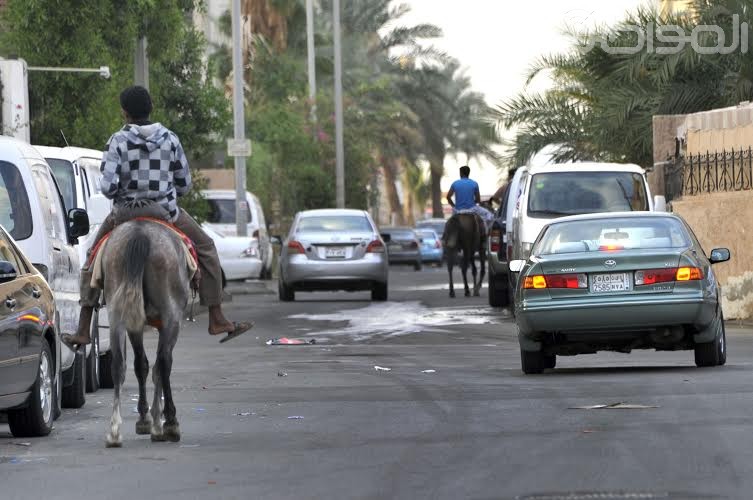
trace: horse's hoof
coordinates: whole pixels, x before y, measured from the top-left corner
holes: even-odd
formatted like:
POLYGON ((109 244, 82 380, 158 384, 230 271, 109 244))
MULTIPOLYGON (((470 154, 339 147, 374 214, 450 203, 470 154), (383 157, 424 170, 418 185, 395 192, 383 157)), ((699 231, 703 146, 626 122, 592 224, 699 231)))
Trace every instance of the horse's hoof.
POLYGON ((151 441, 154 442, 165 442, 166 440, 164 433, 160 434, 157 434, 151 433, 151 441))
POLYGON ((109 433, 106 437, 106 448, 121 448, 122 446, 122 441, 120 437, 116 437, 110 434, 109 433))
POLYGON ((152 423, 150 419, 145 419, 137 421, 136 426, 136 435, 147 435, 151 434, 152 423))
POLYGON ((177 423, 173 425, 165 425, 163 429, 163 435, 166 440, 172 442, 179 442, 181 438, 179 426, 177 423))
POLYGON ((471 295, 469 291, 466 291, 464 295, 466 296, 464 297, 470 297, 471 295))
POLYGON ((454 292, 450 292, 449 295, 450 298, 455 298, 456 296, 454 292))
POLYGON ((480 293, 481 292, 477 291, 473 293, 474 297, 480 297, 480 293))

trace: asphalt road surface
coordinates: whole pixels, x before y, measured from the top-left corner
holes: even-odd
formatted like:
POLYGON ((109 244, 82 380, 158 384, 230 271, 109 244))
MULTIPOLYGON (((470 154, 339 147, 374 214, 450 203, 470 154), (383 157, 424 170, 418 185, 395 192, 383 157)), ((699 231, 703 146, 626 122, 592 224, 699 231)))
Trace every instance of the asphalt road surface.
MULTIPOLYGON (((104 437, 111 410, 112 390, 89 394, 83 410, 65 410, 49 438, 16 439, 0 424, 0 499, 352 499, 646 499, 753 498, 753 331, 728 325, 729 364, 720 368, 695 369, 692 352, 604 354, 558 359, 558 368, 538 376, 522 375, 514 325, 506 314, 488 307, 485 288, 481 298, 447 298, 445 270, 429 268, 419 272, 394 267, 391 275, 389 303, 370 303, 368 294, 298 294, 296 303, 279 303, 275 294, 235 295, 226 312, 233 319, 254 319, 258 325, 244 336, 223 345, 206 335, 206 316, 185 325, 176 349, 172 380, 182 437, 181 443, 156 443, 135 434, 136 376, 128 373, 123 406, 123 449, 105 449, 104 437), (266 340, 279 337, 315 339, 317 344, 302 346, 266 346, 266 340), (643 409, 571 409, 580 406, 621 403, 650 406, 643 409)), ((154 359, 154 337, 150 335, 150 360, 154 359)))

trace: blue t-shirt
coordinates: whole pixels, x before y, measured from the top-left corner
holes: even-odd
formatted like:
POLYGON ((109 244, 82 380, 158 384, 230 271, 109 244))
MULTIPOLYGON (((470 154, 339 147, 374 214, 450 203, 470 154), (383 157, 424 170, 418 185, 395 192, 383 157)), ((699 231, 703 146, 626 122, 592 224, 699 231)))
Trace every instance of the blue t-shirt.
POLYGON ((479 190, 478 184, 474 181, 468 178, 462 178, 453 182, 450 189, 454 190, 455 195, 455 206, 457 210, 465 210, 472 209, 476 204, 475 192, 479 190))

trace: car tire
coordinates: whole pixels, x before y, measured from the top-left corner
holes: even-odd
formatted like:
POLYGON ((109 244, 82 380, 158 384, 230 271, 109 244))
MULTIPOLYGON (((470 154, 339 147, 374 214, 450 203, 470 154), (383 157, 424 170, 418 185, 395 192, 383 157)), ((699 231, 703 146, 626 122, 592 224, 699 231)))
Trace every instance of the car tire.
POLYGON ((418 262, 414 263, 414 270, 417 271, 421 271, 422 269, 422 264, 419 260, 418 262))
POLYGON ((510 305, 508 287, 506 279, 498 279, 496 274, 490 272, 489 277, 489 284, 488 299, 490 307, 506 307, 510 305))
POLYGON ((281 278, 278 281, 278 292, 279 300, 285 302, 291 302, 295 300, 295 291, 291 287, 287 286, 281 278))
POLYGON ((88 356, 86 358, 86 393, 95 393, 99 388, 100 355, 99 346, 98 310, 94 313, 91 326, 91 339, 92 341, 88 356))
POLYGON ((371 301, 388 301, 388 287, 387 283, 377 283, 372 286, 371 293, 371 301))
POLYGON ((547 369, 554 369, 556 366, 557 359, 556 355, 552 354, 550 355, 544 355, 544 368, 547 369))
MULTIPOLYGON (((723 320, 721 316, 708 327, 716 329, 715 341, 704 343, 697 343, 694 348, 695 363, 697 367, 706 367, 717 366, 721 364, 720 355, 723 345, 723 350, 726 351, 726 344, 725 332, 723 320)), ((726 353, 724 355, 726 361, 726 353)))
POLYGON ((114 382, 112 374, 112 353, 113 352, 109 351, 100 357, 99 382, 100 388, 109 389, 114 388, 114 382))
POLYGON ((727 356, 726 330, 724 322, 724 318, 722 313, 721 318, 721 327, 722 331, 721 340, 718 345, 719 349, 718 366, 722 366, 726 364, 727 356))
POLYGON ((73 370, 73 381, 71 385, 67 387, 63 387, 62 394, 62 404, 63 408, 73 408, 75 409, 83 407, 85 403, 86 383, 86 364, 85 353, 83 349, 75 353, 73 366, 69 369, 73 370))
POLYGON ((541 374, 545 368, 545 357, 542 351, 526 351, 521 348, 521 365, 523 373, 528 374, 541 374))
POLYGON ((37 377, 32 387, 27 407, 8 411, 8 423, 13 437, 35 437, 48 435, 52 431, 55 414, 57 390, 55 386, 55 374, 56 370, 50 347, 46 340, 42 340, 37 377))

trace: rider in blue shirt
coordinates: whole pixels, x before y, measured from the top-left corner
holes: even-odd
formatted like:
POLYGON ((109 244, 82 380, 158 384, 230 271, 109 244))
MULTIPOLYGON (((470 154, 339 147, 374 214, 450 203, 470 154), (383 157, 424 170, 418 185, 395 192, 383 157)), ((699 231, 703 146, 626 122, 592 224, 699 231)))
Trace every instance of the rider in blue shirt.
POLYGON ((477 204, 481 202, 479 187, 477 183, 469 178, 470 170, 469 166, 464 166, 459 169, 461 178, 453 182, 447 195, 447 201, 453 208, 455 213, 462 211, 473 211, 477 204), (452 199, 454 194, 455 200, 452 199))

